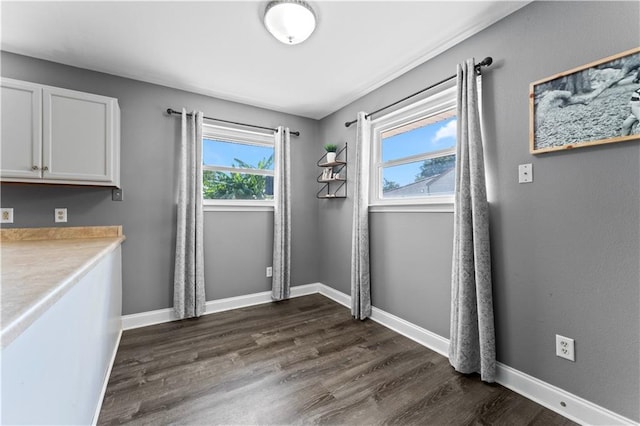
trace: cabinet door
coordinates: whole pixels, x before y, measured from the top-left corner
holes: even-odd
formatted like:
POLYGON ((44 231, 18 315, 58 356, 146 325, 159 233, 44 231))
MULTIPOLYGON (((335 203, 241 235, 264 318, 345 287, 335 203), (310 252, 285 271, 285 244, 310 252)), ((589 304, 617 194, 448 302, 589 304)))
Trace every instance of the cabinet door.
POLYGON ((3 78, 1 82, 1 137, 0 178, 41 178, 41 146, 42 136, 41 127, 42 105, 42 89, 39 85, 3 78))
POLYGON ((114 113, 116 106, 116 99, 63 89, 48 87, 43 90, 43 178, 49 180, 84 181, 109 182, 114 180, 114 113))

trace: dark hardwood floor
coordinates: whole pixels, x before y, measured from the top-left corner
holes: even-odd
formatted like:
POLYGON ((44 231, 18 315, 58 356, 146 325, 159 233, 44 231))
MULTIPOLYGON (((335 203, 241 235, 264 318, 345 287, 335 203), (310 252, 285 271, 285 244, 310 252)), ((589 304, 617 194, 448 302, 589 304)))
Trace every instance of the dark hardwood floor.
POLYGON ((208 315, 195 320, 183 320, 124 332, 108 385, 98 424, 169 424, 334 424, 367 425, 376 424, 439 425, 443 424, 562 425, 575 424, 561 416, 501 386, 482 383, 477 375, 467 376, 456 373, 444 357, 370 320, 354 321, 346 308, 320 295, 312 295, 284 301, 208 315))

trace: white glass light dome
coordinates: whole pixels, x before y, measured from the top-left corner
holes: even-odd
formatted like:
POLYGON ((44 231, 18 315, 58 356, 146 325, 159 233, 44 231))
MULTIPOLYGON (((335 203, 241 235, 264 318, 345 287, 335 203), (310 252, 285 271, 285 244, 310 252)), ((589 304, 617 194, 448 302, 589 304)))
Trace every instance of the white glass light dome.
POLYGON ((316 23, 316 17, 314 12, 310 6, 305 2, 300 0, 276 0, 269 3, 266 8, 264 18, 264 24, 267 29, 276 39, 285 44, 293 45, 298 44, 304 41, 312 34, 315 29, 316 23))

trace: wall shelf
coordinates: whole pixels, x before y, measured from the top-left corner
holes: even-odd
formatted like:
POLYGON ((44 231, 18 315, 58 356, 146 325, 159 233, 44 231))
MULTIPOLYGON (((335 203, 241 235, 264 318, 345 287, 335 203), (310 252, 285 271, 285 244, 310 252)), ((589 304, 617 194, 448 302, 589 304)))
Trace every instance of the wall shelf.
MULTIPOLYGON (((318 163, 318 166, 321 167, 335 167, 341 165, 345 165, 347 164, 346 161, 341 161, 337 160, 333 162, 318 163)), ((342 151, 343 150, 339 151, 342 152, 342 151)))
POLYGON ((317 181, 320 183, 339 182, 346 182, 346 178, 336 178, 334 179, 321 179, 317 181))
POLYGON ((317 178, 317 182, 323 185, 315 196, 319 199, 342 199, 347 198, 347 142, 343 148, 336 152, 336 160, 331 162, 326 161, 327 153, 317 161, 317 166, 324 170, 317 178))

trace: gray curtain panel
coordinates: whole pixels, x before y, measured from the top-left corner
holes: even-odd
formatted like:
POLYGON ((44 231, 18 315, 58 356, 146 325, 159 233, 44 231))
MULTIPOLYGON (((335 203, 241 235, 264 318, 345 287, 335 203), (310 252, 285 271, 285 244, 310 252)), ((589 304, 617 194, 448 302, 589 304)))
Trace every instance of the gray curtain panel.
POLYGON ((362 320, 371 315, 370 276, 369 228, 368 220, 370 150, 370 135, 371 123, 364 112, 359 112, 357 119, 357 132, 355 148, 355 168, 352 237, 351 290, 351 311, 354 318, 362 320))
POLYGON ((276 172, 274 182, 274 236, 273 259, 272 299, 277 301, 290 298, 291 245, 291 196, 290 171, 291 167, 290 160, 290 132, 288 128, 279 127, 275 136, 275 156, 276 172))
POLYGON ((206 300, 205 295, 203 237, 202 178, 202 130, 203 112, 193 112, 189 118, 184 107, 182 113, 182 129, 181 136, 177 214, 177 228, 174 279, 174 309, 178 318, 197 317, 204 313, 206 300))
POLYGON ((488 208, 486 189, 478 94, 474 60, 470 59, 457 67, 458 94, 457 101, 457 126, 456 181, 454 219, 454 243, 452 273, 452 297, 449 359, 452 366, 461 373, 479 372, 484 382, 495 382, 495 341, 492 290, 488 208))

